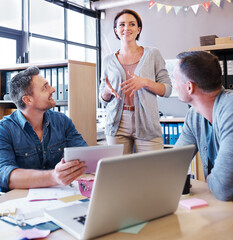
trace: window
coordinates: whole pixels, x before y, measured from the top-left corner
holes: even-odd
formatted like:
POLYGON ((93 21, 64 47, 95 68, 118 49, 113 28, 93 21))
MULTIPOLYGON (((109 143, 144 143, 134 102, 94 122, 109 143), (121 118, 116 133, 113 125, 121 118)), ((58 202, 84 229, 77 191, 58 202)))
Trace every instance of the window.
POLYGON ((68 59, 70 59, 74 60, 87 62, 96 63, 96 50, 84 48, 85 47, 74 46, 76 45, 70 45, 69 43, 68 48, 68 59))
POLYGON ((0 37, 0 64, 1 66, 7 64, 15 64, 16 62, 17 57, 16 54, 16 49, 17 43, 15 39, 12 39, 0 37))
POLYGON ((96 44, 96 22, 94 18, 83 15, 83 14, 68 10, 68 22, 67 26, 68 36, 68 41, 78 42, 81 43, 95 46, 96 44))
POLYGON ((3 27, 5 27, 18 30, 22 30, 22 0, 1 0, 0 3, 0 25, 3 27))
POLYGON ((39 38, 30 37, 30 62, 44 62, 54 60, 63 60, 65 59, 64 44, 59 42, 47 40, 39 38))
POLYGON ((71 58, 75 60, 83 61, 87 61, 98 64, 99 54, 100 38, 98 35, 99 30, 95 29, 99 26, 99 13, 87 8, 90 0, 75 0, 73 4, 68 1, 52 0, 6 0, 0 2, 0 39, 1 37, 2 58, 9 64, 19 62, 47 62, 53 60, 59 60, 71 58), (6 49, 10 49, 7 59, 3 52, 6 49), (4 40, 9 39, 9 41, 4 40))
POLYGON ((30 1, 30 32, 46 36, 54 37, 55 38, 64 39, 64 8, 61 7, 43 0, 34 0, 30 1))

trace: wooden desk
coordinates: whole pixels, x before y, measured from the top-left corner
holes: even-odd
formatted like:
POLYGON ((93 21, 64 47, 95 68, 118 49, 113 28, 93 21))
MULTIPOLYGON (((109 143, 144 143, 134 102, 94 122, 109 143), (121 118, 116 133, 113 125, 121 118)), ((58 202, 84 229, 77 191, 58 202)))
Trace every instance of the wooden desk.
MULTIPOLYGON (((228 240, 232 239, 233 233, 233 202, 223 202, 216 199, 210 192, 206 183, 196 180, 192 180, 191 196, 182 197, 182 199, 194 197, 200 198, 206 200, 210 206, 191 210, 179 206, 177 210, 174 214, 151 221, 141 230, 139 234, 133 235, 135 234, 121 233, 117 232, 98 238, 98 240, 144 240, 161 239, 165 240, 184 239, 193 239, 197 240, 208 239, 221 239, 228 240)), ((12 199, 26 196, 28 190, 14 190, 0 197, 0 202, 12 199)), ((46 239, 67 240, 74 240, 74 238, 63 230, 59 230, 50 234, 46 239)))

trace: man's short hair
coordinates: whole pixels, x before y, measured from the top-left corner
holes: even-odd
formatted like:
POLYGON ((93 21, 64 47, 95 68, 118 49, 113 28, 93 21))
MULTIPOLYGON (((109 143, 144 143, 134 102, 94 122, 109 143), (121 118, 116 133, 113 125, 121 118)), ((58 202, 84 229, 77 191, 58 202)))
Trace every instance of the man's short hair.
POLYGON ((9 85, 10 91, 10 97, 11 99, 19 109, 24 109, 26 106, 23 100, 22 101, 23 96, 28 95, 33 95, 33 93, 31 85, 32 77, 37 75, 39 74, 39 70, 38 67, 34 66, 32 66, 23 71, 20 72, 12 78, 9 85))
POLYGON ((182 73, 184 73, 187 78, 191 81, 195 83, 198 87, 204 91, 209 92, 216 90, 221 88, 222 84, 221 75, 222 77, 222 72, 218 59, 215 55, 208 53, 204 51, 194 51, 192 52, 183 52, 177 55, 177 57, 180 61, 180 65, 179 66, 182 73))

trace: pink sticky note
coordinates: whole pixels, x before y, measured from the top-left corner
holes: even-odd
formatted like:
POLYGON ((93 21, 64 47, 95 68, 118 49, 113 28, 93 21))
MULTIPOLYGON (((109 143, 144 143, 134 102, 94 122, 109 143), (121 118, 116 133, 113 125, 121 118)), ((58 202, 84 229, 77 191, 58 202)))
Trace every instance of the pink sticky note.
POLYGON ((17 230, 17 232, 20 236, 21 237, 25 238, 30 239, 45 238, 46 237, 50 234, 50 230, 40 230, 36 228, 33 228, 31 229, 22 230, 22 229, 17 230))
POLYGON ((208 206, 208 204, 205 200, 196 198, 189 198, 191 199, 180 200, 179 204, 182 206, 183 206, 191 210, 192 209, 201 207, 208 206))

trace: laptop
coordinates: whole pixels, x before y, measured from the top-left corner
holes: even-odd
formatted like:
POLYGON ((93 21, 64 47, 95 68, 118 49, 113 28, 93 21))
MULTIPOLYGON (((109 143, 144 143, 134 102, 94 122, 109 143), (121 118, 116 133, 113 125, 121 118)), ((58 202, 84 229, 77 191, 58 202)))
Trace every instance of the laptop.
POLYGON ((64 159, 66 162, 72 160, 76 159, 80 159, 81 161, 85 161, 87 168, 84 173, 95 173, 98 161, 103 158, 116 156, 124 154, 123 153, 124 145, 122 144, 115 144, 113 145, 99 145, 95 146, 77 147, 72 147, 64 148, 64 159))
POLYGON ((180 197, 183 189, 189 166, 194 154, 194 145, 190 145, 178 148, 138 153, 101 159, 98 163, 95 180, 93 185, 92 194, 89 202, 79 203, 69 206, 49 210, 45 210, 45 215, 62 228, 78 239, 91 239, 103 235, 147 221, 174 213, 177 209, 180 197))

